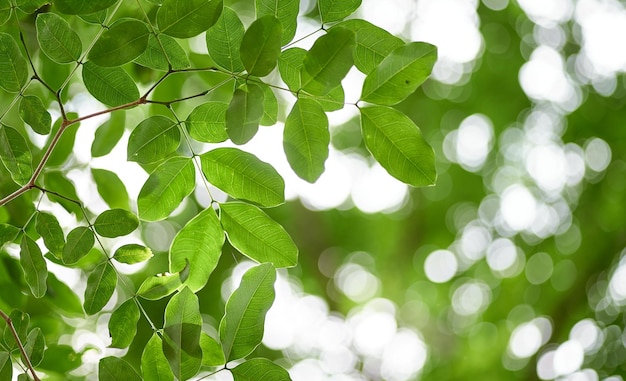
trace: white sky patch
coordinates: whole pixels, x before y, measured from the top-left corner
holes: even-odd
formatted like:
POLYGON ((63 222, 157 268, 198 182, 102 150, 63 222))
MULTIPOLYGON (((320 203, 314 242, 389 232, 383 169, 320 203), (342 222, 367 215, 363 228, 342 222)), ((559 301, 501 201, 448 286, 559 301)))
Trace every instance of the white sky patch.
POLYGON ((564 150, 559 146, 555 144, 546 144, 532 147, 526 155, 526 168, 528 172, 542 190, 550 194, 556 194, 561 192, 567 182, 567 163, 564 150))
POLYGON ((578 341, 568 340, 561 344, 556 350, 554 356, 554 370, 557 375, 567 375, 579 370, 583 363, 584 359, 584 351, 582 346, 578 341))
POLYGON ((513 356, 519 358, 527 358, 535 354, 543 344, 545 344, 551 336, 552 328, 551 324, 548 319, 541 317, 532 320, 532 321, 521 324, 514 329, 511 335, 508 347, 509 353, 513 356))
POLYGON ((521 252, 513 242, 506 238, 498 238, 490 245, 487 251, 486 258, 487 263, 492 270, 497 274, 503 277, 508 277, 517 275, 518 265, 522 262, 521 258, 522 256, 521 252))
POLYGON ((424 264, 424 270, 426 275, 429 280, 435 283, 444 283, 452 279, 456 273, 458 268, 458 262, 456 256, 451 252, 447 250, 436 250, 428 255, 424 264))
POLYGON ((458 315, 467 316, 477 314, 483 311, 489 304, 491 300, 491 290, 489 286, 482 282, 478 281, 470 281, 457 288, 453 294, 452 299, 452 308, 458 315))
POLYGON ((386 30, 392 34, 397 35, 401 34, 414 8, 414 0, 387 0, 383 1, 375 0, 363 0, 359 12, 362 18, 386 30))
POLYGON ((480 114, 475 114, 468 117, 462 121, 458 129, 452 131, 446 135, 444 145, 444 152, 449 160, 458 163, 465 169, 472 172, 476 172, 482 168, 492 147, 494 135, 492 122, 487 116, 480 114))
POLYGON ((601 346, 604 339, 604 334, 595 321, 591 319, 584 319, 575 324, 572 328, 569 335, 569 339, 579 342, 583 348, 585 352, 592 352, 601 346))
POLYGON ((596 172, 601 172, 605 170, 611 162, 612 152, 610 147, 607 142, 599 138, 591 138, 587 143, 585 147, 585 157, 587 165, 590 169, 596 172))
POLYGON ((501 196, 500 212, 505 223, 514 231, 521 231, 530 227, 534 220, 537 212, 537 201, 530 191, 526 187, 516 184, 505 189, 501 196))
POLYGON ((374 297, 379 291, 381 287, 381 281, 371 273, 360 265, 353 263, 347 263, 339 268, 335 274, 334 280, 339 290, 340 290, 350 299, 358 303, 364 302, 374 297))
POLYGON ((568 21, 571 17, 574 9, 572 0, 518 0, 519 4, 531 20, 537 24, 548 27, 568 21))
POLYGON ((399 329, 385 348, 382 356, 381 375, 385 380, 394 381, 403 381, 413 379, 418 372, 423 368, 427 358, 427 350, 426 346, 419 336, 414 331, 406 329, 399 329))

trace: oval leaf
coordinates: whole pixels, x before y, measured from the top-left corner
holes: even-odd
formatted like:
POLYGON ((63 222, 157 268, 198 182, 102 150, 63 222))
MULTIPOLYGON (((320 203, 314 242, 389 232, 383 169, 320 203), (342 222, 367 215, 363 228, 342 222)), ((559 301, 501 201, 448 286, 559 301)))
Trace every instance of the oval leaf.
POLYGON ((59 63, 64 63, 77 62, 82 52, 82 44, 80 38, 65 19, 51 12, 39 13, 36 20, 36 26, 37 38, 40 47, 44 54, 49 57, 52 61, 59 63))
POLYGON ((15 93, 19 93, 28 80, 29 67, 27 61, 23 56, 15 40, 10 34, 4 33, 0 33, 0 87, 8 92, 15 93))
POLYGON ((117 282, 117 276, 115 271, 109 262, 103 262, 94 268, 88 277, 84 298, 84 302, 83 306, 86 313, 92 315, 101 311, 103 307, 107 304, 114 292, 117 282))
POLYGON ((138 227, 139 222, 136 216, 131 212, 121 209, 111 209, 100 214, 96 219, 94 223, 94 227, 97 233, 101 236, 111 238, 128 235, 138 227))
POLYGON ((297 27, 297 18, 299 11, 300 0, 256 0, 255 2, 256 14, 258 18, 268 15, 271 15, 277 18, 281 23, 283 30, 281 41, 281 45, 286 45, 292 40, 295 35, 297 27))
POLYGON ((166 358, 163 352, 162 345, 162 341, 159 335, 155 332, 150 339, 144 348, 141 359, 141 367, 142 375, 144 380, 163 381, 173 381, 174 377, 171 371, 166 358))
POLYGON ((115 112, 110 114, 110 118, 99 126, 96 131, 94 139, 91 148, 91 155, 94 157, 100 157, 110 153, 120 140, 125 130, 125 116, 124 112, 115 112))
POLYGON ((223 4, 222 0, 165 0, 157 12, 156 20, 161 32, 176 38, 188 38, 193 37, 207 30, 216 23, 222 12, 223 4))
POLYGON ((117 0, 55 0, 54 4, 58 10, 62 13, 74 15, 92 14, 98 11, 103 10, 111 6, 117 2, 117 0))
POLYGON ((252 381, 256 380, 271 381, 291 381, 289 374, 285 369, 269 360, 264 358, 254 358, 256 359, 251 359, 244 362, 231 369, 234 381, 252 381))
POLYGON ((367 147, 377 161, 394 177, 410 185, 417 186, 427 186, 434 185, 437 177, 433 150, 424 139, 419 129, 410 118, 393 108, 380 106, 361 108, 361 120, 362 134, 367 147))
POLYGON ((297 264, 298 249, 284 228, 265 214, 261 209, 249 204, 236 202, 220 204, 220 219, 231 245, 248 257, 260 263, 267 262, 273 263, 275 267, 291 267, 297 264))
POLYGON ((137 323, 140 317, 140 311, 135 301, 132 298, 127 300, 117 308, 111 315, 108 325, 109 332, 112 340, 110 346, 113 348, 125 348, 129 346, 135 338, 137 331, 137 323))
POLYGON ((136 373, 132 366, 122 359, 114 356, 111 356, 100 359, 98 369, 98 381, 142 381, 141 377, 136 373))
POLYGON ((318 5, 320 13, 322 24, 341 20, 356 11, 361 4, 361 0, 318 0, 318 5))
POLYGON ((18 185, 23 185, 29 182, 33 173, 32 164, 32 155, 25 139, 16 129, 5 125, 0 125, 0 159, 5 167, 11 175, 11 177, 18 185))
POLYGON ((125 185, 114 172, 102 169, 92 168, 91 172, 98 191, 102 198, 108 205, 111 208, 129 209, 129 197, 125 185))
POLYGON ((118 248, 115 252, 113 258, 119 262, 129 264, 133 264, 143 262, 149 260, 153 255, 151 249, 141 245, 135 244, 127 244, 118 248))
POLYGON ((24 278, 35 298, 40 298, 45 295, 47 288, 46 282, 48 274, 46 263, 39 247, 31 238, 25 235, 22 238, 20 246, 20 264, 24 272, 24 278))
POLYGON ((12 225, 6 224, 0 224, 0 247, 2 247, 5 243, 10 242, 12 242, 17 236, 20 231, 20 229, 12 225))
POLYGON ((200 339, 200 345, 203 353, 202 364, 204 366, 218 366, 224 364, 225 360, 223 352, 220 344, 214 339, 205 333, 203 332, 200 339))
POLYGON ((169 295, 175 291, 182 285, 181 276, 178 274, 160 275, 146 278, 139 288, 137 294, 141 297, 148 300, 157 300, 169 295))
POLYGON ((146 49, 140 56, 135 59, 135 63, 157 70, 167 71, 170 67, 175 70, 188 68, 190 64, 185 51, 178 43, 175 39, 164 34, 159 34, 158 37, 151 34, 148 41, 148 45, 146 49))
POLYGON ((13 379, 12 374, 13 376, 13 368, 11 358, 8 352, 0 352, 0 380, 9 381, 13 379))
POLYGON ((90 61, 83 64, 82 75, 84 84, 88 91, 92 95, 99 101, 106 105, 114 107, 133 102, 139 99, 139 92, 134 81, 122 68, 118 67, 109 68, 101 67, 90 61))
POLYGON ((36 226, 35 224, 37 233, 43 238, 45 246, 51 251, 50 252, 58 258, 62 257, 63 248, 65 243, 64 233, 57 219, 54 215, 43 212, 37 214, 36 226))
POLYGON ((274 92, 270 86, 263 84, 261 85, 264 95, 263 116, 260 121, 260 125, 267 126, 271 126, 276 124, 278 120, 278 101, 274 92))
POLYGON ((226 130, 226 111, 228 107, 227 103, 212 101, 197 106, 189 115, 185 123, 190 136, 197 141, 209 143, 216 143, 225 141, 228 137, 226 130))
POLYGON ((240 49, 245 31, 244 26, 236 12, 226 6, 216 24, 209 29, 206 34, 206 41, 208 53, 217 65, 231 72, 236 73, 241 72, 245 69, 240 56, 240 49))
POLYGON ((127 160, 145 164, 151 163, 161 160, 176 150, 180 143, 180 133, 177 123, 167 117, 156 115, 142 121, 131 133, 129 137, 127 153, 127 160))
POLYGON ((31 330, 24 344, 24 350, 30 361, 32 366, 36 366, 40 364, 43 359, 44 352, 45 346, 45 338, 40 328, 36 327, 31 330))
POLYGON ((261 77, 267 75, 273 70, 277 63, 280 52, 282 33, 282 27, 280 21, 270 14, 259 18, 253 22, 245 33, 241 43, 240 56, 244 66, 250 75, 261 77))
POLYGON ((295 47, 284 50, 279 57, 278 64, 279 72, 282 79, 291 91, 295 93, 301 88, 301 71, 304 59, 307 53, 305 49, 295 47))
POLYGON ((260 121, 263 116, 264 94, 260 86, 250 83, 244 88, 240 88, 235 91, 226 111, 226 131, 232 142, 239 145, 247 143, 257 133, 260 121))
POLYGON ((63 249, 62 261, 66 264, 74 264, 89 252, 93 246, 95 241, 93 233, 88 227, 77 227, 70 232, 67 236, 67 241, 63 249))
POLYGON ((118 20, 109 27, 97 40, 89 52, 88 58, 97 65, 105 67, 111 67, 120 66, 131 61, 136 58, 145 51, 148 45, 149 31, 145 23, 135 19, 125 18, 118 20))
POLYGON ((33 129, 33 131, 41 135, 45 135, 50 133, 52 120, 50 113, 49 113, 41 100, 36 96, 25 96, 21 99, 19 107, 19 114, 21 119, 33 129))

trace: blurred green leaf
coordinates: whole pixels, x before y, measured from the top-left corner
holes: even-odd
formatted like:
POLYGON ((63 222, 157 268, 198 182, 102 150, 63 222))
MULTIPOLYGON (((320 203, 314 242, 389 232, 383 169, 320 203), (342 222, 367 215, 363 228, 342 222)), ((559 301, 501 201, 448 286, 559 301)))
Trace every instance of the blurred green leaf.
POLYGON ((222 0, 187 0, 183 1, 177 0, 164 0, 161 7, 157 10, 156 20, 159 28, 162 33, 178 38, 188 38, 193 37, 207 30, 216 23, 222 12, 223 4, 222 0))
POLYGON ((225 364, 225 360, 223 351, 220 344, 214 339, 205 333, 203 331, 200 338, 200 345, 203 353, 202 360, 202 365, 211 367, 220 365, 225 364))
POLYGON ((5 24, 10 18, 12 13, 12 5, 10 0, 0 0, 0 26, 5 24))
POLYGON ((226 111, 226 131, 230 140, 234 143, 239 145, 247 143, 255 135, 258 130, 259 123, 263 116, 264 96, 263 90, 257 84, 248 83, 245 88, 240 88, 235 91, 226 111))
POLYGON ((89 275, 87 281, 87 286, 85 291, 83 308, 87 314, 92 315, 101 311, 108 302, 113 294, 117 283, 117 275, 114 269, 108 261, 105 261, 95 267, 89 275))
POLYGON ((27 61, 23 56, 15 40, 10 34, 4 33, 0 33, 0 87, 10 93, 19 93, 28 80, 29 72, 29 67, 27 61))
POLYGON ((250 75, 261 77, 268 75, 273 70, 277 63, 280 52, 282 33, 282 26, 279 20, 272 15, 268 15, 259 18, 252 23, 246 31, 241 42, 240 53, 241 60, 244 66, 250 75))
POLYGON ((33 174, 32 161, 32 157, 30 149, 24 137, 14 128, 4 125, 0 125, 0 159, 11 175, 11 177, 17 184, 22 185, 27 184, 33 174))
MULTIPOLYGON (((76 135, 80 124, 76 123, 66 127, 58 141, 48 160, 46 165, 48 168, 61 166, 67 162, 71 157, 74 147, 76 135)), ((52 133, 48 135, 48 143, 52 142, 55 136, 58 132, 63 121, 59 118, 54 124, 52 129, 52 133)), ((67 117, 70 118, 77 116, 73 113, 67 113, 67 117)))
POLYGON ((137 333, 137 323, 140 317, 140 310, 133 298, 127 300, 114 310, 114 311, 111 315, 108 325, 109 333, 112 339, 110 346, 112 348, 126 348, 132 343, 137 333))
POLYGON ((12 381, 13 369, 10 354, 4 351, 0 351, 0 381, 12 381))
POLYGON ((244 362, 231 369, 231 372, 235 381, 250 381, 254 380, 273 381, 291 381, 289 374, 285 369, 269 360, 265 358, 254 358, 244 362))
POLYGON ((70 265, 75 263, 88 253, 93 246, 95 241, 93 233, 88 227, 78 226, 68 233, 66 243, 63 249, 63 254, 62 258, 64 263, 70 265))
POLYGON ((356 11, 361 4, 361 0, 318 0, 318 6, 320 13, 321 20, 323 24, 338 21, 343 19, 356 11))
POLYGON ((103 123, 97 128, 91 148, 91 155, 94 157, 100 157, 109 154, 122 137, 125 130, 125 113, 120 111, 111 113, 109 119, 103 123))
POLYGON ((8 224, 0 224, 0 249, 6 242, 11 242, 16 238, 20 231, 20 229, 12 225, 8 224))
POLYGON ((190 136, 197 141, 209 143, 216 143, 225 141, 228 137, 226 130, 226 111, 229 104, 215 101, 211 101, 200 105, 194 108, 186 120, 185 124, 190 136))
POLYGON ((71 317, 84 317, 84 313, 80 299, 72 289, 66 284, 58 280, 54 273, 50 272, 47 279, 48 291, 46 297, 46 299, 50 301, 50 305, 71 317))
POLYGON ((142 375, 144 380, 163 381, 173 381, 174 377, 171 371, 166 357, 163 352, 162 345, 162 341, 159 335, 155 332, 150 339, 144 348, 141 360, 141 365, 142 375))
POLYGON ((122 359, 114 356, 109 356, 100 359, 98 369, 98 381, 142 381, 141 377, 136 372, 131 365, 122 359))
POLYGON ((57 219, 54 215, 44 212, 39 212, 37 215, 36 226, 36 230, 43 239, 45 245, 52 254, 59 258, 61 258, 65 241, 64 233, 57 219))
POLYGON ((133 102, 139 99, 139 92, 134 80, 120 67, 101 67, 90 61, 82 65, 82 75, 85 86, 90 94, 94 96, 97 100, 109 106, 114 107, 133 102))
POLYGON ((282 26, 283 32, 282 31, 281 45, 286 45, 292 40, 295 35, 297 27, 297 18, 299 11, 300 0, 255 0, 255 6, 257 18, 260 18, 269 15, 273 16, 279 20, 282 26))
POLYGON ((118 248, 115 252, 113 258, 119 262, 128 264, 132 264, 139 263, 149 260, 153 255, 151 249, 148 248, 142 245, 134 244, 127 244, 118 248))
POLYGON ((22 237, 20 248, 20 264, 24 272, 24 277, 32 293, 35 298, 40 298, 45 295, 47 288, 46 279, 47 281, 48 272, 45 260, 39 247, 31 238, 26 235, 22 237))
POLYGON ((48 198, 52 201, 58 203, 65 208, 68 212, 73 213, 79 218, 83 218, 81 207, 76 203, 69 200, 78 200, 75 187, 73 183, 65 177, 61 171, 50 171, 45 173, 43 180, 45 188, 47 191, 56 193, 63 196, 63 198, 51 193, 47 193, 48 198))
POLYGON ((23 97, 20 102, 19 109, 19 114, 21 119, 32 128, 34 132, 43 135, 49 134, 51 129, 52 118, 41 100, 36 96, 29 95, 23 97))
POLYGON ((209 55, 217 65, 233 73, 241 72, 245 69, 240 56, 240 48, 245 32, 244 26, 236 12, 226 6, 218 20, 206 33, 206 42, 209 55))
POLYGON ((89 52, 88 58, 97 65, 104 67, 111 67, 120 66, 133 60, 143 53, 146 49, 148 45, 149 30, 147 25, 143 22, 135 19, 127 18, 123 18, 117 20, 106 30, 101 34, 92 47, 89 52))
POLYGON ((117 2, 116 0, 55 0, 54 3, 55 7, 61 12, 66 14, 75 15, 91 14, 96 12, 107 8, 111 6, 117 2))
POLYGON ((88 23, 100 25, 104 25, 105 24, 108 13, 108 9, 104 9, 88 14, 79 14, 78 17, 80 18, 84 21, 88 23))
POLYGON ((111 238, 128 235, 138 227, 139 222, 135 214, 123 209, 112 209, 102 212, 96 219, 94 223, 95 231, 101 236, 111 238))
POLYGON ((179 145, 181 136, 177 123, 167 117, 156 115, 145 119, 134 128, 130 135, 127 150, 127 160, 145 164, 151 163, 161 160, 171 153, 174 152, 179 145))
POLYGON ((81 355, 76 353, 70 345, 61 345, 53 343, 49 343, 46 349, 44 357, 39 367, 39 368, 52 371, 63 374, 79 367, 82 363, 81 355))
POLYGON ((114 208, 129 209, 129 197, 125 185, 114 172, 102 169, 92 168, 91 172, 100 195, 110 208, 114 208))
POLYGON ((54 13, 50 12, 46 13, 38 13, 36 20, 37 40, 42 51, 53 61, 59 63, 64 63, 77 62, 82 52, 82 44, 80 38, 65 19, 54 13))

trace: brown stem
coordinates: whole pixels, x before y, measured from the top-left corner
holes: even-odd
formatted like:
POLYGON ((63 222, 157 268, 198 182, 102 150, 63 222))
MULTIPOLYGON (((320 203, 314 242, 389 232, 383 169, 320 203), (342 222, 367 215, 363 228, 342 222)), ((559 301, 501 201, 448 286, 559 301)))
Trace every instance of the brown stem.
POLYGON ((4 311, 0 310, 0 317, 5 321, 15 340, 21 354, 22 359, 28 369, 31 373, 34 380, 36 381, 40 381, 40 380, 36 373, 28 356, 25 351, 24 347, 13 324, 11 319, 4 311))

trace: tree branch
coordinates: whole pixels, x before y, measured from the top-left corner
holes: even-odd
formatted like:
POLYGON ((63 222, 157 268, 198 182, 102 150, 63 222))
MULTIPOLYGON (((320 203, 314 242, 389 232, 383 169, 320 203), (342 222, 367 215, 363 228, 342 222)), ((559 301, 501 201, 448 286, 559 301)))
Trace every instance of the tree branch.
POLYGON ((34 380, 36 381, 40 381, 40 379, 37 375, 28 356, 15 328, 13 324, 11 319, 4 311, 0 310, 0 316, 6 323, 8 327, 11 332, 14 339, 15 340, 21 354, 22 359, 28 369, 31 373, 34 380))

